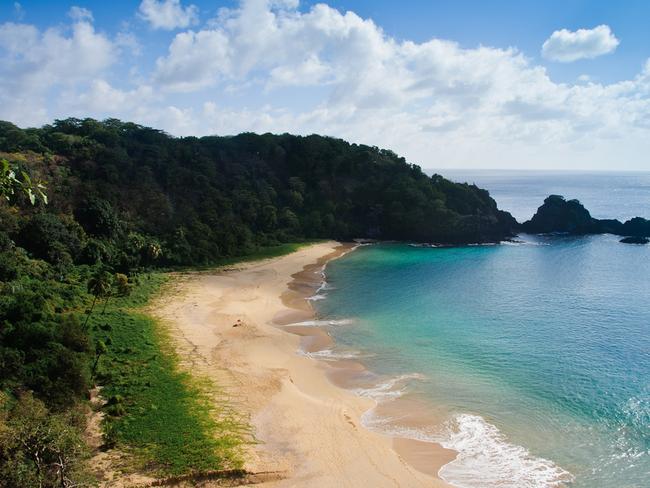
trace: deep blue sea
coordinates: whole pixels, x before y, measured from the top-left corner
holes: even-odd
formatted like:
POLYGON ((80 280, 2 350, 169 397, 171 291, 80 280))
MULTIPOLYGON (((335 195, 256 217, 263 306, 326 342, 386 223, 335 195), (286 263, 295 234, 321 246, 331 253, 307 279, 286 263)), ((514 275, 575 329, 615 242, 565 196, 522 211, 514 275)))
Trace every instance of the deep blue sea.
MULTIPOLYGON (((624 245, 611 235, 579 237, 522 235, 522 243, 451 248, 417 248, 402 244, 367 245, 327 265, 325 285, 314 302, 319 316, 336 339, 335 349, 321 356, 357 358, 377 375, 376 384, 358 392, 375 398, 379 404, 414 399, 429 406, 439 420, 428 425, 401 422, 400 417, 383 418, 372 410, 363 417, 367 427, 436 442, 459 451, 458 458, 441 469, 440 476, 460 488, 508 487, 513 488, 564 486, 579 488, 646 488, 650 486, 650 246, 624 245)), ((596 217, 650 216, 650 174, 621 174, 480 172, 463 176, 446 172, 452 179, 473 181, 490 190, 501 206, 521 220, 529 218, 545 196, 554 192, 581 199, 596 217)))

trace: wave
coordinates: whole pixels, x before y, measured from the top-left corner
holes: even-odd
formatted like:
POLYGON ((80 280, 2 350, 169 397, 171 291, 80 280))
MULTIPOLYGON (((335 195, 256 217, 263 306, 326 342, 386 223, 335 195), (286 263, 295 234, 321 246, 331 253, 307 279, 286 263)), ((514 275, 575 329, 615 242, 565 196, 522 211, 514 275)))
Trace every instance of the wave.
POLYGON ((436 442, 440 443, 443 447, 456 450, 459 454, 455 460, 441 468, 439 474, 444 480, 461 488, 482 488, 486 486, 498 486, 504 488, 543 488, 558 487, 573 480, 572 474, 547 459, 535 456, 522 446, 510 443, 497 427, 485 421, 481 416, 470 414, 459 414, 446 424, 443 432, 431 438, 436 442))
POLYGON ((382 401, 398 398, 406 392, 406 386, 404 383, 415 379, 419 380, 424 379, 423 375, 415 373, 404 374, 389 379, 372 387, 366 388, 359 388, 351 390, 358 395, 364 397, 371 398, 378 403, 382 401))
POLYGON ((334 326, 340 326, 352 324, 354 320, 348 319, 340 319, 336 320, 310 320, 292 323, 285 325, 288 326, 296 326, 311 327, 334 326))
POLYGON ((319 351, 309 352, 302 350, 298 351, 299 354, 309 358, 333 361, 347 359, 359 359, 363 358, 370 357, 369 355, 365 355, 357 351, 335 351, 332 349, 324 349, 319 351))
POLYGON ((393 437, 399 437, 440 444, 444 447, 458 452, 456 459, 442 467, 438 474, 445 481, 459 488, 481 488, 496 486, 503 488, 552 488, 559 487, 573 480, 573 476, 567 471, 547 459, 535 456, 523 447, 509 442, 501 431, 478 415, 460 414, 445 424, 440 431, 410 428, 391 424, 391 418, 378 417, 372 408, 362 416, 362 424, 368 428, 393 437))
POLYGON ((514 246, 548 246, 551 244, 546 242, 530 241, 515 240, 513 241, 501 241, 500 243, 501 245, 514 246))
POLYGON ((335 287, 326 281, 323 281, 319 287, 317 288, 316 293, 317 294, 322 291, 332 290, 336 288, 335 287))
POLYGON ((306 298, 306 300, 312 301, 316 301, 326 299, 327 297, 327 295, 319 293, 316 293, 316 294, 306 298))

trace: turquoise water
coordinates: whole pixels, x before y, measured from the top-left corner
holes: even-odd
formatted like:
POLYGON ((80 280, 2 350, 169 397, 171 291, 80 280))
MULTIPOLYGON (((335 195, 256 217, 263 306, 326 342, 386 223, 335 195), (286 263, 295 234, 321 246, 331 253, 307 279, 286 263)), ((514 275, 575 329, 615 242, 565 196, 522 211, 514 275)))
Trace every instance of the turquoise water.
MULTIPOLYGON (((449 248, 418 248, 397 244, 365 246, 327 266, 327 285, 314 303, 321 319, 336 324, 328 327, 338 343, 331 356, 359 356, 361 361, 378 374, 377 386, 364 392, 382 402, 406 395, 429 403, 444 419, 437 425, 403 428, 403 435, 437 441, 460 452, 458 459, 441 470, 442 477, 460 487, 547 487, 571 480, 569 486, 584 488, 642 488, 650 484, 650 246, 621 245, 615 236, 569 237, 522 236, 522 244, 449 248)), ((400 419, 376 419, 370 411, 365 420, 369 427, 395 432, 400 419)))

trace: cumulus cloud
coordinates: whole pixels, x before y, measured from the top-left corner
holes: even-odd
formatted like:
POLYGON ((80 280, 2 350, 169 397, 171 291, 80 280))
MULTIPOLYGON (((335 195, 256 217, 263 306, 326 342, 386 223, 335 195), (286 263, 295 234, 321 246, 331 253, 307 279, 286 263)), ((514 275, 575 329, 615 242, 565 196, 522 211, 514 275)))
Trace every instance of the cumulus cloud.
POLYGON ((0 116, 16 121, 30 124, 43 122, 43 114, 46 110, 47 103, 44 98, 48 91, 57 86, 70 86, 81 83, 102 72, 114 63, 117 57, 115 46, 105 35, 97 32, 89 21, 92 17, 87 13, 75 11, 75 21, 69 29, 50 28, 42 32, 32 25, 8 22, 0 25, 0 105, 2 109, 0 116))
POLYGON ((77 6, 72 6, 69 11, 68 14, 73 20, 78 21, 87 21, 91 22, 94 20, 92 13, 89 9, 77 6))
MULTIPOLYGON (((107 72, 120 45, 128 45, 130 39, 116 38, 112 41, 95 31, 87 19, 73 23, 68 34, 57 30, 41 32, 24 24, 0 25, 0 49, 4 50, 0 72, 0 103, 13 97, 1 97, 14 89, 28 98, 30 82, 40 87, 37 94, 60 87, 53 106, 47 106, 41 97, 27 113, 41 123, 67 115, 114 116, 158 127, 177 135, 233 134, 241 131, 319 133, 389 148, 424 166, 508 166, 524 164, 563 167, 590 166, 612 160, 630 165, 648 165, 642 156, 650 151, 650 62, 635 78, 608 85, 584 78, 574 84, 554 82, 545 69, 516 49, 503 49, 481 46, 469 49, 449 40, 433 39, 423 42, 394 39, 373 22, 352 12, 342 12, 321 3, 301 10, 295 0, 244 0, 234 8, 220 10, 218 16, 201 28, 188 29, 174 34, 164 55, 158 58, 151 72, 138 73, 131 83, 125 75, 117 81, 107 72), (48 35, 62 48, 59 60, 44 38, 48 35), (18 80, 15 87, 8 88, 9 79, 18 80), (74 72, 68 81, 61 73, 74 72), (85 31, 86 43, 78 42, 85 31)), ((0 104, 0 116, 21 122, 19 107, 0 104)))
POLYGON ((580 29, 574 32, 564 29, 555 31, 544 43, 542 47, 542 56, 547 59, 560 62, 572 62, 581 59, 590 59, 613 52, 619 44, 619 40, 614 35, 611 31, 610 27, 606 25, 600 25, 592 29, 580 29))
POLYGON ((174 29, 187 27, 198 22, 198 8, 194 5, 182 6, 179 0, 143 0, 139 7, 139 15, 151 25, 155 29, 173 30, 174 29))
MULTIPOLYGON (((248 109, 237 115, 222 107, 232 127, 228 130, 214 111, 193 110, 197 131, 253 130, 323 132, 362 141, 380 143, 421 157, 434 150, 446 155, 446 147, 455 147, 453 159, 474 157, 467 153, 474 147, 478 157, 483 157, 481 148, 503 146, 513 153, 517 144, 547 155, 549 147, 592 147, 596 139, 638 136, 650 108, 647 79, 644 74, 626 82, 607 85, 593 83, 569 85, 552 82, 546 70, 515 49, 500 49, 488 47, 461 48, 457 43, 436 38, 423 43, 397 40, 386 35, 378 25, 351 12, 344 13, 320 3, 302 12, 293 3, 259 0, 243 0, 237 9, 224 9, 204 30, 181 32, 172 40, 168 53, 157 61, 154 79, 164 90, 208 92, 232 85, 252 85, 248 92, 265 90, 271 94, 285 88, 317 87, 302 110, 258 109, 259 117, 252 117, 248 109)), ((563 58, 592 56, 614 48, 618 42, 604 25, 586 33, 554 34, 554 39, 573 39, 573 52, 566 47, 561 55, 555 40, 545 50, 563 58)), ((181 130, 189 129, 185 122, 181 130)))

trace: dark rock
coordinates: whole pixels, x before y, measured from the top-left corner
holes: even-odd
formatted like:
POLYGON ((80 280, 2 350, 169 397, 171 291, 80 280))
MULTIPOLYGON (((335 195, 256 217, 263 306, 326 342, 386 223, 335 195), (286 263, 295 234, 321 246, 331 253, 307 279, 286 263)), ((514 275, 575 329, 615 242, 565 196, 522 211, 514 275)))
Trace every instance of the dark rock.
POLYGON ((623 223, 615 219, 596 219, 592 217, 587 209, 577 200, 567 200, 563 197, 558 195, 551 195, 545 199, 544 204, 539 207, 532 219, 520 225, 520 230, 531 233, 564 233, 577 235, 584 234, 600 234, 605 233, 633 237, 624 239, 620 242, 643 244, 647 243, 633 238, 642 237, 650 237, 650 221, 638 216, 623 223))
POLYGON ((650 220, 645 219, 640 217, 636 217, 629 220, 624 223, 620 232, 620 235, 646 237, 650 237, 650 220))
POLYGON ((632 244, 646 244, 650 243, 650 239, 646 237, 630 236, 632 237, 626 237, 620 240, 621 243, 632 244))
MULTIPOLYGON (((544 203, 537 211, 532 219, 522 224, 522 229, 527 232, 536 233, 554 233, 587 234, 605 232, 603 229, 617 226, 613 221, 606 221, 606 224, 602 224, 596 219, 592 218, 588 210, 577 200, 565 200, 564 196, 556 195, 551 195, 545 199, 544 203)), ((621 222, 615 221, 619 226, 621 222)))
POLYGON ((596 220, 599 233, 606 233, 618 235, 626 235, 623 231, 623 224, 619 220, 613 219, 603 219, 599 220, 596 220))

